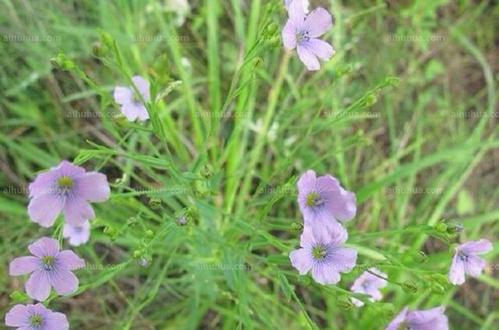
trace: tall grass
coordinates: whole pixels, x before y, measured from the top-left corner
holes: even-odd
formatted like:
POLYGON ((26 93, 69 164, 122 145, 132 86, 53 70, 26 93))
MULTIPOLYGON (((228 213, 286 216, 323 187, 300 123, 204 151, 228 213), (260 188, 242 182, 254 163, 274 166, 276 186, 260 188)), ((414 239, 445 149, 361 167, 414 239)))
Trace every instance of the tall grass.
POLYGON ((494 329, 497 322, 497 247, 486 257, 491 265, 482 276, 461 287, 450 286, 445 279, 453 250, 435 228, 444 220, 464 225, 463 239, 497 238, 498 203, 496 79, 494 74, 497 49, 494 43, 497 7, 490 2, 450 1, 368 2, 310 1, 328 8, 335 16, 335 26, 329 35, 337 54, 317 73, 308 73, 295 55, 284 52, 279 35, 287 15, 281 1, 193 1, 184 25, 177 26, 176 14, 166 10, 166 1, 37 1, 5 0, 0 3, 1 32, 0 117, 0 212, 1 218, 0 311, 5 313, 14 301, 24 301, 21 282, 7 276, 8 262, 24 252, 28 241, 43 235, 61 237, 61 220, 52 229, 40 229, 26 215, 26 186, 38 173, 65 159, 106 174, 112 185, 111 201, 97 206, 90 243, 76 249, 90 265, 79 274, 81 286, 76 294, 49 302, 52 308, 66 312, 74 329, 185 329, 205 328, 236 329, 382 329, 404 305, 423 308, 445 305, 453 329, 494 329), (344 276, 338 286, 322 286, 298 274, 290 265, 288 253, 297 247, 301 220, 296 201, 295 178, 306 169, 333 174, 358 197, 358 216, 348 224, 349 244, 359 251, 358 267, 344 276), (151 120, 144 124, 126 122, 111 98, 114 85, 127 85, 136 73, 150 78, 154 99, 147 104, 151 120), (354 309, 349 302, 351 282, 368 266, 378 265, 391 279, 381 302, 354 309))

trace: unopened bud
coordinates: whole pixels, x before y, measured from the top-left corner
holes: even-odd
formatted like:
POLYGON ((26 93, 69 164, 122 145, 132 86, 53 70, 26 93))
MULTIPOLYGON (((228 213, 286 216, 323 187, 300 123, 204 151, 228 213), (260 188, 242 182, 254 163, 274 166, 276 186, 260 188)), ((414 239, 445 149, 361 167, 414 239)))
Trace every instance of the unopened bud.
POLYGON ((150 198, 149 203, 149 205, 152 209, 156 210, 161 209, 162 205, 162 203, 161 199, 153 197, 154 198, 150 198))
POLYGON ((350 298, 344 297, 340 297, 337 302, 340 308, 341 308, 344 310, 349 310, 353 308, 354 306, 350 298))
POLYGON ((403 283, 401 285, 405 292, 413 294, 417 293, 418 288, 416 284, 412 281, 407 281, 403 283))
POLYGON ((435 226, 435 230, 441 233, 447 233, 448 227, 446 223, 444 222, 440 222, 435 226))

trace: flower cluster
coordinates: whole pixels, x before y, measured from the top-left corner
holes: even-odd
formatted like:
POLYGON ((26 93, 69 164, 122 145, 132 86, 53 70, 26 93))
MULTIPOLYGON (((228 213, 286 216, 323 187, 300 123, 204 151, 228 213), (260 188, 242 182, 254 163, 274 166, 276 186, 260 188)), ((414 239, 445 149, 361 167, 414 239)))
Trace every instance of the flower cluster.
POLYGON ((317 177, 315 171, 309 170, 299 178, 297 183, 298 193, 298 202, 304 221, 304 228, 300 240, 301 248, 290 253, 290 259, 293 266, 303 275, 310 271, 314 280, 321 284, 334 284, 340 281, 340 272, 350 272, 356 264, 357 254, 356 250, 344 247, 348 234, 340 223, 352 219, 356 212, 356 203, 354 194, 343 189, 336 178, 329 175, 317 177))
MULTIPOLYGON (((38 175, 29 186, 29 197, 28 214, 31 220, 44 227, 52 226, 59 214, 63 212, 65 222, 63 230, 63 237, 68 238, 71 245, 79 245, 88 241, 90 236, 90 220, 95 217, 94 211, 89 202, 102 202, 108 199, 110 194, 110 189, 105 175, 95 172, 87 172, 82 168, 74 165, 66 161, 62 161, 58 166, 38 175)), ((85 261, 70 250, 61 250, 58 240, 47 237, 42 237, 28 246, 31 255, 16 258, 11 261, 9 267, 9 275, 14 276, 30 275, 25 284, 26 293, 31 298, 40 302, 45 301, 50 295, 52 287, 58 295, 64 296, 75 293, 78 289, 79 281, 73 271, 85 267, 85 261)), ((24 305, 17 304, 5 315, 5 322, 7 326, 19 329, 59 330, 69 329, 69 324, 65 315, 48 309, 41 303, 24 305)))

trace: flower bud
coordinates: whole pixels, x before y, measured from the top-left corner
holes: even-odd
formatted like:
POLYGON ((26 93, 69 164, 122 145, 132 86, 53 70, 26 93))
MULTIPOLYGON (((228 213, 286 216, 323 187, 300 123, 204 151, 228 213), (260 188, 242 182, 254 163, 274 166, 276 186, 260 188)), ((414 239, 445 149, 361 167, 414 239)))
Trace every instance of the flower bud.
POLYGON ((113 47, 113 43, 114 43, 113 39, 110 34, 104 31, 101 31, 100 34, 100 40, 102 44, 103 45, 109 49, 112 49, 113 47))
POLYGON ((435 227, 435 230, 441 233, 447 233, 448 228, 447 224, 443 221, 439 222, 435 227))
POLYGON ((141 250, 134 250, 133 253, 133 257, 134 259, 138 259, 142 257, 143 254, 141 250))
POLYGON ((302 230, 303 228, 303 223, 301 222, 293 222, 291 225, 291 229, 292 231, 296 231, 298 232, 302 230))
POLYGON ((410 281, 403 282, 401 286, 405 292, 413 294, 417 293, 418 288, 416 284, 412 281, 408 280, 410 281))
POLYGON ((445 294, 446 290, 445 290, 444 286, 441 285, 437 283, 432 283, 431 287, 430 287, 432 292, 442 295, 445 294))
POLYGON ((339 307, 344 310, 349 310, 353 308, 354 307, 353 303, 352 303, 350 298, 343 296, 344 297, 340 297, 337 302, 339 307))
POLYGON ((59 53, 57 56, 52 58, 51 61, 52 65, 66 71, 68 71, 72 70, 76 68, 76 66, 72 60, 67 57, 64 53, 59 53))
POLYGON ((119 231, 114 228, 109 226, 106 226, 103 231, 105 235, 106 234, 107 235, 113 240, 117 237, 119 231))
POLYGON ((157 210, 162 208, 162 203, 161 199, 154 197, 153 197, 149 199, 149 205, 153 210, 157 210))

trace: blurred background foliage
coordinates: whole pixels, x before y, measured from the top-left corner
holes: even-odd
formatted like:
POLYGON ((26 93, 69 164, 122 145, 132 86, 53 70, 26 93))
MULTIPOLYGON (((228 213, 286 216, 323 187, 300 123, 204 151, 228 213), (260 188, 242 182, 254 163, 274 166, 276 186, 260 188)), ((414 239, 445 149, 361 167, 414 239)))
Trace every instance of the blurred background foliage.
POLYGON ((499 162, 496 97, 498 60, 497 39, 499 8, 493 1, 390 1, 339 1, 311 0, 311 7, 324 6, 334 15, 334 28, 327 36, 338 53, 317 73, 307 73, 295 55, 286 60, 278 36, 287 16, 280 0, 163 1, 104 0, 4 0, 0 2, 0 188, 1 243, 0 311, 3 315, 13 301, 24 301, 22 282, 6 275, 10 258, 24 254, 29 241, 43 235, 60 234, 60 224, 47 231, 28 221, 26 187, 38 172, 67 159, 107 174, 114 194, 109 202, 98 205, 90 243, 75 250, 91 265, 79 273, 81 288, 74 296, 52 300, 50 307, 66 313, 74 329, 184 329, 207 328, 240 329, 381 329, 405 305, 422 308, 446 305, 452 329, 496 329, 498 320, 497 246, 487 257, 490 264, 481 278, 468 280, 462 287, 451 287, 445 280, 452 251, 447 244, 457 241, 438 225, 462 226, 461 240, 484 238, 497 241, 499 162), (351 245, 359 249, 359 265, 377 265, 394 280, 384 291, 384 301, 357 309, 349 303, 347 290, 362 268, 342 277, 338 287, 321 287, 292 269, 286 255, 297 246, 301 221, 294 190, 295 177, 308 168, 337 176, 345 187, 357 193, 359 215, 348 224, 351 245), (112 89, 137 73, 149 78, 157 101, 149 106, 157 116, 147 124, 126 123, 111 100, 112 89))

